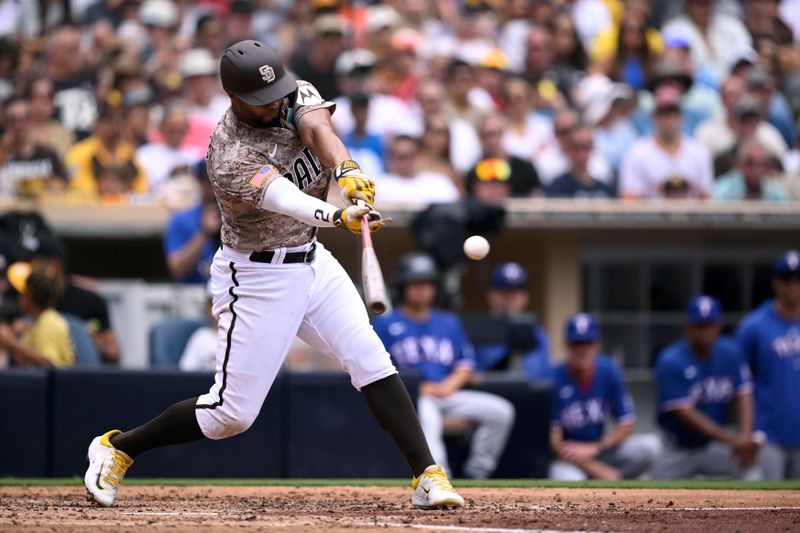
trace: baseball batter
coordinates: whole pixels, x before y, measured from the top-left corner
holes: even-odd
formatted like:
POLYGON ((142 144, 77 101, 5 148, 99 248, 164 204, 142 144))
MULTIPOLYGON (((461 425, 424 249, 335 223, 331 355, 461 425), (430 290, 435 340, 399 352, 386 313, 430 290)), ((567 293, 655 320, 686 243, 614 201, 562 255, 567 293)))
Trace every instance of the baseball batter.
POLYGON ((96 503, 112 506, 118 486, 136 456, 152 448, 205 438, 221 439, 244 432, 254 422, 296 334, 313 347, 335 356, 351 377, 352 385, 362 392, 376 419, 397 443, 413 471, 412 505, 421 508, 460 507, 463 503, 440 466, 435 465, 407 392, 382 344, 369 323, 364 305, 344 269, 315 238, 317 227, 339 226, 358 233, 362 216, 368 216, 370 232, 390 222, 372 209, 374 185, 355 163, 330 124, 335 105, 323 99, 312 85, 286 72, 277 54, 263 43, 247 39, 228 48, 219 62, 222 83, 232 103, 212 136, 207 157, 209 176, 222 214, 221 246, 211 266, 212 311, 218 323, 215 383, 207 394, 177 403, 146 424, 125 433, 115 429, 95 438, 90 445, 85 485, 96 503), (333 175, 348 206, 343 210, 324 201, 333 175))

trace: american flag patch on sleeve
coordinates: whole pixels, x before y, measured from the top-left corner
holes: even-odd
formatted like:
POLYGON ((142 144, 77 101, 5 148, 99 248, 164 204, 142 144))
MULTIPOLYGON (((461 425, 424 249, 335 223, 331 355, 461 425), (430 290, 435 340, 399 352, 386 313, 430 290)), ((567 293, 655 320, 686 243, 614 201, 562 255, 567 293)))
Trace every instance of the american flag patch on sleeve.
POLYGON ((255 174, 250 179, 249 183, 256 188, 261 188, 270 177, 277 173, 277 170, 269 165, 265 165, 255 174))

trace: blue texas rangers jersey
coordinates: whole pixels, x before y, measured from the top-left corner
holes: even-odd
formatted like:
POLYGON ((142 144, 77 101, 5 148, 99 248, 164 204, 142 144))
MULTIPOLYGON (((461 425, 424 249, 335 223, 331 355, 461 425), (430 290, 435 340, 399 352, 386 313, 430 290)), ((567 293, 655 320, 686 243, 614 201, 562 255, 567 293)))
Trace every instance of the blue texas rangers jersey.
POLYGON ((397 308, 376 320, 374 328, 389 353, 395 365, 400 369, 413 369, 419 372, 423 380, 437 382, 443 380, 458 366, 474 367, 474 358, 473 349, 463 330, 462 326, 456 315, 448 312, 433 310, 426 321, 418 322, 411 319, 397 308))
POLYGON ((753 374, 755 384, 756 428, 765 432, 768 440, 782 446, 796 447, 800 445, 800 321, 789 322, 774 310, 774 300, 768 300, 744 319, 741 324, 737 336, 745 356, 753 374))
POLYGON ((588 383, 582 384, 578 383, 569 372, 566 362, 554 367, 552 377, 553 383, 551 403, 551 425, 563 428, 563 439, 592 442, 600 440, 606 421, 612 415, 617 424, 634 422, 633 403, 617 367, 609 358, 597 357, 594 374, 588 383))
POLYGON ((686 339, 680 339, 667 347, 659 354, 655 371, 659 397, 659 408, 658 421, 661 428, 676 439, 679 445, 687 447, 695 447, 707 444, 710 439, 698 433, 680 422, 673 411, 690 405, 717 423, 723 425, 727 422, 729 407, 735 396, 752 392, 753 386, 749 370, 738 345, 734 339, 722 337, 715 342, 708 359, 697 358, 691 351, 686 339))

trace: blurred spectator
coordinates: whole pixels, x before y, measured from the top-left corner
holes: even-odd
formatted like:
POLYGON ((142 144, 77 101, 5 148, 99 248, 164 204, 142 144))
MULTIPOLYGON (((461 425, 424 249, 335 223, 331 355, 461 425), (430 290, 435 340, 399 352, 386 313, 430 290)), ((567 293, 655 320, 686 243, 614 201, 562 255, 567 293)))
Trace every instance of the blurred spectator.
POLYGON ((761 478, 760 471, 754 468, 760 444, 753 434, 753 385, 751 375, 738 344, 732 339, 720 336, 722 328, 722 310, 719 302, 713 297, 701 295, 692 298, 687 307, 685 336, 664 349, 658 357, 655 372, 659 395, 659 408, 658 421, 663 433, 664 448, 650 474, 656 479, 688 479, 698 476, 736 476, 751 480, 761 478), (729 407, 735 406, 737 429, 735 433, 725 428, 729 418, 729 407))
POLYGON ((420 36, 413 30, 405 28, 396 31, 392 38, 393 53, 382 69, 379 88, 384 93, 394 96, 405 102, 411 101, 414 97, 421 78, 418 66, 418 61, 416 50, 419 44, 420 36))
POLYGON ((119 93, 114 93, 102 104, 91 136, 73 146, 66 155, 65 162, 71 177, 70 189, 88 198, 106 198, 112 200, 131 192, 142 193, 147 192, 147 177, 135 157, 135 147, 123 139, 125 120, 125 110, 121 105, 119 93))
POLYGON ((126 114, 126 123, 127 125, 125 133, 126 139, 138 148, 147 144, 150 127, 150 106, 152 102, 152 91, 146 86, 142 86, 127 89, 123 93, 122 101, 126 114))
POLYGON ((387 173, 376 180, 376 190, 380 191, 376 195, 377 205, 390 204, 394 205, 409 204, 413 205, 454 202, 460 198, 460 192, 447 175, 428 170, 418 171, 415 165, 420 154, 420 141, 412 137, 400 135, 390 139, 387 160, 387 173))
POLYGON ((780 132, 787 146, 793 146, 797 138, 796 128, 793 115, 786 99, 782 93, 776 89, 774 78, 765 70, 760 67, 752 67, 745 73, 745 79, 749 93, 761 102, 766 112, 766 120, 780 132))
POLYGON ((314 22, 314 33, 310 43, 298 47, 290 61, 291 68, 298 77, 313 84, 323 96, 331 101, 340 95, 336 80, 335 67, 337 58, 344 49, 345 35, 347 31, 346 21, 336 14, 324 14, 318 16, 314 22))
POLYGON ((662 29, 663 33, 677 30, 689 38, 693 62, 696 66, 709 68, 715 75, 716 81, 721 81, 726 76, 728 67, 733 57, 743 49, 752 47, 752 38, 740 20, 733 16, 723 12, 719 8, 715 8, 713 0, 686 0, 685 13, 666 23, 662 29))
POLYGON ((96 74, 86 70, 84 57, 81 47, 81 32, 77 27, 65 26, 54 31, 49 37, 46 48, 46 62, 45 75, 52 81, 55 90, 53 96, 59 119, 66 129, 80 139, 90 134, 97 115, 97 107, 95 97, 96 74))
POLYGON ((182 90, 183 101, 189 112, 189 130, 184 141, 184 147, 193 151, 198 159, 205 157, 210 137, 217 123, 228 108, 230 104, 229 98, 221 92, 218 74, 219 56, 214 56, 207 50, 203 48, 195 48, 184 53, 180 60, 179 70, 183 79, 182 90))
POLYGON ((637 141, 623 160, 620 173, 619 186, 619 193, 622 198, 656 198, 668 196, 663 186, 679 182, 685 184, 687 196, 691 198, 705 198, 709 196, 714 178, 711 158, 705 147, 692 138, 682 134, 680 129, 681 119, 680 92, 672 87, 662 87, 656 94, 656 104, 653 113, 654 133, 637 141))
POLYGON ((550 23, 554 50, 554 56, 552 69, 554 73, 558 89, 563 95, 570 95, 573 88, 583 77, 589 64, 588 56, 579 36, 576 26, 568 11, 560 10, 555 15, 550 23))
POLYGON ((507 153, 503 144, 503 135, 506 130, 506 120, 502 115, 494 114, 488 114, 480 121, 478 129, 482 150, 482 159, 470 170, 465 179, 466 189, 470 195, 493 204, 507 197, 526 197, 541 192, 541 187, 536 170, 530 163, 507 153))
POLYGON ((632 435, 635 419, 633 403, 618 367, 609 359, 599 355, 601 346, 599 326, 591 315, 579 312, 569 318, 566 325, 566 361, 554 368, 551 402, 551 447, 556 458, 549 466, 549 479, 575 481, 591 478, 611 480, 636 478, 649 469, 659 453, 660 445, 653 435, 632 435), (613 417, 614 429, 604 435, 604 426, 613 417))
POLYGON ((607 29, 612 23, 612 15, 607 1, 601 0, 570 0, 565 3, 570 9, 569 13, 575 24, 582 43, 585 49, 588 49, 596 39, 598 34, 607 29))
POLYGON ((576 90, 576 99, 583 109, 584 120, 594 128, 594 139, 598 153, 606 159, 614 172, 618 172, 623 157, 638 138, 638 133, 629 115, 633 104, 633 94, 628 86, 620 83, 613 83, 607 77, 600 75, 593 75, 585 78, 576 90))
POLYGON ((454 60, 448 67, 446 88, 449 96, 449 100, 454 116, 465 120, 476 127, 484 114, 494 109, 494 104, 489 94, 476 86, 474 68, 462 60, 454 60))
POLYGON ((60 367, 75 365, 75 356, 67 321, 54 308, 61 294, 62 288, 58 278, 49 266, 26 263, 16 263, 8 267, 7 274, 9 281, 19 294, 19 305, 22 312, 32 319, 32 323, 18 339, 14 330, 6 324, 0 324, 0 344, 9 350, 15 364, 23 366, 60 367))
POLYGON ((223 19, 212 11, 201 14, 196 21, 196 27, 194 35, 194 47, 205 49, 210 52, 213 57, 221 57, 225 49, 229 43, 225 33, 226 27, 223 23, 223 19))
POLYGON ((50 149, 35 142, 31 129, 32 125, 32 109, 30 100, 15 98, 6 102, 4 116, 6 128, 0 139, 0 196, 31 198, 38 198, 46 194, 63 191, 66 186, 66 172, 58 156, 50 149))
POLYGON ((182 147, 189 128, 188 114, 186 108, 180 105, 172 105, 165 110, 159 129, 163 140, 159 142, 149 143, 137 148, 136 157, 147 175, 149 192, 157 196, 161 188, 170 178, 178 173, 187 171, 189 167, 198 160, 192 151, 182 147))
POLYGON ((341 52, 336 62, 337 85, 341 94, 335 101, 337 108, 331 119, 340 135, 348 135, 354 129, 354 119, 350 104, 350 97, 359 94, 365 94, 369 96, 366 130, 369 134, 377 135, 383 138, 395 134, 417 135, 421 134, 421 123, 405 102, 394 96, 377 92, 376 88, 378 83, 375 77, 376 56, 367 49, 355 48, 341 52))
POLYGON ((253 24, 254 13, 256 9, 255 1, 251 0, 232 0, 230 4, 230 11, 226 20, 227 30, 227 43, 235 43, 243 40, 254 39, 253 24))
POLYGON ((745 83, 740 77, 731 76, 721 85, 721 94, 726 113, 725 117, 712 118, 701 124, 696 131, 696 138, 710 151, 713 158, 735 151, 738 143, 743 139, 754 139, 764 146, 777 161, 782 161, 787 153, 787 147, 780 134, 772 125, 763 120, 763 112, 760 102, 745 94, 745 83))
POLYGON ((464 191, 464 184, 461 177, 450 162, 450 153, 452 148, 451 135, 446 116, 442 113, 425 115, 425 122, 421 145, 422 149, 417 161, 417 167, 419 171, 428 171, 448 176, 462 195, 464 191))
POLYGON ((531 94, 531 86, 523 77, 511 76, 505 82, 504 86, 505 98, 508 103, 508 123, 502 139, 505 150, 511 155, 528 162, 535 162, 539 154, 547 144, 553 141, 553 124, 551 119, 542 114, 535 112, 533 108, 531 94))
POLYGON ((439 274, 432 257, 421 253, 411 253, 399 258, 391 279, 398 296, 397 307, 374 322, 375 330, 391 356, 394 363, 400 370, 413 369, 420 373, 418 408, 419 419, 435 462, 448 470, 447 452, 442 438, 444 417, 455 417, 467 420, 477 427, 472 436, 469 455, 464 465, 464 476, 483 480, 492 474, 503 451, 514 422, 515 409, 510 402, 496 395, 463 388, 472 382, 475 364, 473 350, 456 315, 432 308, 436 293, 436 283, 439 274))
POLYGON ((555 58, 555 52, 553 46, 553 37, 551 31, 544 26, 534 25, 527 36, 524 74, 534 88, 535 104, 536 109, 543 108, 553 109, 563 104, 563 96, 559 91, 559 87, 566 87, 569 82, 560 80, 557 72, 553 69, 555 58))
POLYGON ((743 0, 744 14, 744 22, 747 29, 756 41, 763 36, 770 36, 775 39, 778 43, 791 43, 794 39, 793 33, 790 27, 781 20, 778 9, 779 0, 743 0))
POLYGON ((664 45, 658 29, 648 27, 646 16, 642 12, 626 8, 619 26, 610 26, 598 35, 593 45, 591 54, 599 69, 613 79, 626 84, 635 90, 644 89, 651 76, 651 70, 662 52, 664 45))
POLYGON ((164 249, 169 273, 176 280, 183 283, 204 283, 209 279, 211 261, 220 244, 221 219, 218 206, 208 176, 205 159, 195 166, 194 171, 201 190, 201 199, 195 207, 175 214, 171 217, 164 235, 164 249))
POLYGON ((84 279, 69 274, 66 269, 67 259, 67 253, 63 244, 54 238, 41 238, 36 249, 31 251, 32 261, 37 264, 45 265, 54 276, 63 289, 55 307, 59 313, 73 315, 85 323, 95 347, 103 362, 111 364, 118 364, 120 357, 120 350, 116 334, 112 328, 108 306, 104 298, 89 286, 84 279))
POLYGON ((748 200, 787 201, 791 199, 789 193, 779 181, 769 179, 772 166, 769 152, 756 140, 748 140, 739 145, 736 155, 736 164, 735 169, 719 177, 713 188, 712 198, 716 200, 748 200))
MULTIPOLYGON (((580 122, 580 118, 577 112, 570 109, 566 109, 557 113, 553 119, 553 129, 554 135, 553 140, 544 147, 534 162, 541 183, 546 186, 565 173, 570 170, 570 162, 567 153, 568 149, 567 145, 568 135, 580 122)), ((613 178, 612 170, 609 164, 596 150, 590 156, 588 165, 591 174, 601 181, 609 184, 613 178)))
POLYGON ((774 299, 769 299, 743 319, 736 334, 754 377, 756 414, 755 429, 766 434, 766 443, 759 455, 758 461, 763 470, 765 479, 771 480, 790 479, 800 479, 800 412, 797 408, 800 396, 800 252, 793 250, 785 253, 778 258, 773 269, 773 281, 774 299))
POLYGON ((533 380, 548 380, 550 376, 550 342, 546 331, 536 323, 530 312, 530 294, 528 273, 523 266, 515 262, 498 264, 492 271, 489 289, 485 295, 491 317, 505 322, 507 338, 505 343, 484 343, 475 347, 477 370, 503 370, 511 368, 521 368, 527 378, 533 380))
POLYGON ((54 88, 53 83, 49 78, 41 77, 31 82, 30 94, 31 104, 32 133, 34 142, 53 150, 59 158, 63 157, 74 141, 72 134, 55 118, 54 88))
POLYGON ((545 189, 547 197, 578 198, 614 198, 616 193, 613 187, 594 178, 590 173, 588 166, 589 157, 594 147, 592 131, 588 126, 579 125, 568 134, 567 151, 571 166, 570 171, 558 178, 545 189))
POLYGON ((694 84, 691 73, 685 66, 671 58, 665 58, 654 67, 648 86, 650 93, 641 94, 638 113, 634 117, 634 121, 640 133, 645 134, 651 133, 653 128, 652 111, 655 104, 650 94, 654 95, 664 87, 679 92, 681 112, 681 129, 685 135, 693 135, 699 124, 708 120, 713 116, 721 115, 723 109, 716 92, 706 87, 694 84))
POLYGON ((456 171, 463 176, 475 163, 479 157, 480 149, 480 141, 473 125, 467 120, 454 115, 450 107, 445 87, 441 82, 434 80, 423 80, 418 88, 417 99, 419 103, 421 118, 423 125, 427 117, 443 113, 448 118, 450 139, 449 152, 449 157, 456 171))
POLYGON ((369 112, 370 97, 364 93, 356 93, 349 97, 351 110, 354 120, 354 127, 351 132, 342 136, 342 140, 350 152, 353 159, 357 161, 366 174, 370 176, 381 176, 384 172, 384 158, 382 142, 380 136, 368 132, 367 127, 369 112))
POLYGON ((506 79, 508 67, 508 60, 504 53, 497 48, 491 48, 482 55, 476 69, 476 87, 482 89, 491 97, 494 108, 499 111, 506 112, 508 103, 506 97, 504 89, 504 80, 506 79))

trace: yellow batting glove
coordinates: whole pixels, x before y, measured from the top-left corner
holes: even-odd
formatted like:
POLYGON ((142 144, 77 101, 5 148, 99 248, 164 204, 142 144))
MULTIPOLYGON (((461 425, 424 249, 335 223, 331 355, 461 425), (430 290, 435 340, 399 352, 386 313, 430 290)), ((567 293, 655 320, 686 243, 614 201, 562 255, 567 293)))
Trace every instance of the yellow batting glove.
POLYGON ((375 192, 374 183, 361 169, 355 161, 351 160, 347 160, 338 164, 333 170, 333 175, 339 185, 342 198, 348 203, 356 203, 357 200, 361 200, 370 205, 374 203, 375 192))
POLYGON ((366 215, 368 218, 368 225, 370 233, 372 233, 392 222, 392 218, 382 218, 381 214, 368 205, 361 204, 349 206, 345 209, 336 211, 333 216, 334 225, 338 227, 343 227, 354 233, 361 234, 361 219, 366 215))

